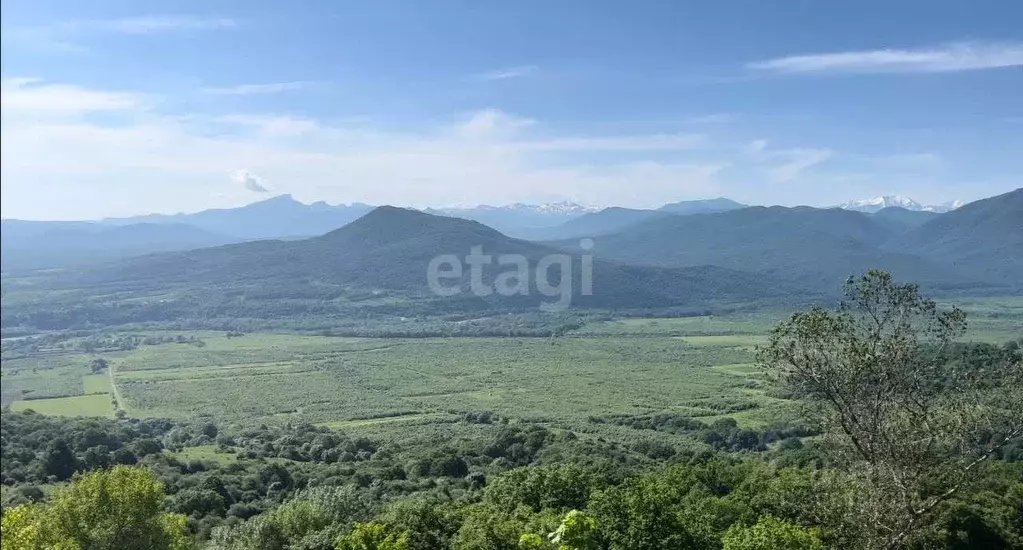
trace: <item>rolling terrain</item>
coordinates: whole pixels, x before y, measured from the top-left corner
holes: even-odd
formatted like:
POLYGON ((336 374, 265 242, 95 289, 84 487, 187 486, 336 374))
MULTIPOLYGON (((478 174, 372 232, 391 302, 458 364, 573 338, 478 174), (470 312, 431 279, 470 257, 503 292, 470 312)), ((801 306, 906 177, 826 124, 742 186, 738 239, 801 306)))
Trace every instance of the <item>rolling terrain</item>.
MULTIPOLYGON (((1018 288, 1023 276, 1019 258, 1023 257, 1023 240, 1020 227, 1023 223, 1022 189, 980 201, 945 214, 882 211, 874 214, 838 209, 754 207, 720 213, 662 217, 643 221, 597 239, 596 252, 599 256, 633 264, 672 267, 707 265, 761 272, 814 289, 825 290, 836 281, 871 268, 891 270, 896 276, 936 288, 951 289, 988 286, 1018 288), (933 216, 921 224, 919 215, 933 216)), ((555 244, 571 246, 570 240, 555 244)))

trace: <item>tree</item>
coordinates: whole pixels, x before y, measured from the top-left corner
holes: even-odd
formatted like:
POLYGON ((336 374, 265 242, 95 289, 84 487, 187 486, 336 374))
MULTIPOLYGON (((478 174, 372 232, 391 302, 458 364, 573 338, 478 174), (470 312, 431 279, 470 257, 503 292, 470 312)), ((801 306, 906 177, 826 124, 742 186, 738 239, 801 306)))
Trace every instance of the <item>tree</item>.
POLYGON ((576 510, 571 510, 565 516, 561 524, 550 536, 550 541, 556 545, 559 550, 593 550, 597 549, 596 536, 597 524, 595 519, 583 512, 576 510))
POLYGON ((336 550, 410 550, 410 546, 408 532, 397 535, 388 533, 388 527, 382 523, 357 523, 354 529, 350 534, 340 537, 336 545, 336 550))
POLYGON ((946 501, 969 486, 992 455, 1023 432, 1023 365, 1017 360, 1004 361, 980 369, 967 362, 950 360, 949 345, 966 331, 965 314, 959 309, 940 310, 934 301, 922 299, 915 284, 896 284, 888 272, 872 271, 857 279, 850 279, 845 286, 846 301, 834 312, 819 308, 797 313, 774 329, 767 346, 760 350, 759 360, 808 405, 808 410, 826 431, 834 460, 851 474, 846 485, 859 487, 850 501, 869 547, 896 548, 925 528, 946 501))
POLYGON ((77 469, 77 460, 70 446, 62 439, 55 439, 48 447, 43 458, 43 466, 46 474, 54 476, 61 481, 70 478, 77 469))
POLYGON ((93 374, 99 373, 103 371, 107 368, 109 364, 107 360, 103 358, 96 358, 90 362, 90 369, 93 374))
POLYGON ((109 471, 99 471, 75 478, 70 486, 57 490, 49 505, 23 505, 4 512, 2 530, 3 550, 46 548, 106 550, 186 550, 192 547, 184 515, 163 513, 164 488, 153 473, 146 469, 118 466, 109 471))
POLYGON ((723 550, 823 550, 823 544, 815 531, 791 524, 770 516, 764 516, 754 526, 733 525, 722 538, 723 550))

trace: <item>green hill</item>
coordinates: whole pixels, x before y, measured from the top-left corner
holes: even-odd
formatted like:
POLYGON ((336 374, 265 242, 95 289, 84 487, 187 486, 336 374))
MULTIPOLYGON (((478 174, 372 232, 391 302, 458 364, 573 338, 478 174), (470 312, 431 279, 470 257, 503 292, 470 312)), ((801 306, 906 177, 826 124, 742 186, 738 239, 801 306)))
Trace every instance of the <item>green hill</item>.
POLYGON ((884 247, 889 250, 914 253, 933 261, 951 265, 955 272, 965 277, 979 277, 1015 286, 1023 285, 1023 187, 1005 194, 973 202, 953 211, 939 216, 900 236, 884 247))
POLYGON ((833 290, 837 281, 872 268, 889 269, 901 278, 933 284, 950 284, 955 278, 948 268, 932 261, 899 251, 882 251, 881 246, 898 234, 890 224, 881 223, 862 213, 838 209, 753 207, 721 213, 666 217, 639 223, 622 231, 595 239, 598 256, 634 264, 673 267, 712 265, 733 269, 760 272, 809 288, 828 291, 833 290))
POLYGON ((701 311, 731 303, 767 303, 807 297, 799 287, 766 276, 717 266, 674 268, 632 266, 600 259, 592 261, 592 294, 585 293, 583 250, 569 252, 511 238, 477 222, 391 207, 380 207, 347 226, 315 238, 293 241, 259 241, 182 252, 147 255, 88 269, 40 275, 30 282, 30 289, 60 289, 28 304, 17 292, 18 282, 11 283, 3 314, 4 326, 42 326, 57 328, 95 322, 107 324, 192 318, 283 318, 295 316, 353 315, 372 310, 404 315, 470 311, 520 311, 548 304, 605 309, 671 308, 701 311), (454 296, 442 297, 431 291, 427 275, 431 259, 447 254, 463 260, 475 246, 493 258, 477 281, 492 291, 483 297, 472 291, 471 267, 462 262, 462 275, 441 281, 441 287, 458 289, 454 296), (526 262, 526 294, 506 296, 494 291, 495 282, 514 268, 496 263, 501 255, 518 255, 526 262), (538 266, 553 254, 565 260, 538 274, 538 266), (541 287, 537 281, 546 281, 550 287, 541 287))
POLYGON ((941 214, 934 212, 918 210, 910 210, 905 208, 892 206, 884 208, 870 215, 876 220, 889 224, 895 229, 899 231, 906 230, 917 227, 940 216, 941 214))

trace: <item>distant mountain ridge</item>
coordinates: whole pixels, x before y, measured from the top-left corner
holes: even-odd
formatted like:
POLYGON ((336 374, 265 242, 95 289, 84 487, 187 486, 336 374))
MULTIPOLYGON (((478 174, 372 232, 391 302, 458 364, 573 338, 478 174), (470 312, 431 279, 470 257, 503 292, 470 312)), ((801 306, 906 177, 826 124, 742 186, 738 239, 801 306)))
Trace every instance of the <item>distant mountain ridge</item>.
MULTIPOLYGON (((536 243, 510 238, 491 228, 474 221, 434 215, 408 209, 384 206, 377 208, 351 224, 318 237, 291 241, 257 241, 189 251, 148 255, 69 274, 61 278, 77 288, 95 288, 107 293, 111 288, 162 292, 185 288, 222 297, 242 292, 288 296, 310 296, 336 297, 354 289, 403 293, 428 300, 447 300, 431 295, 427 278, 429 262, 440 255, 465 256, 475 246, 496 259, 499 255, 517 254, 527 259, 532 274, 541 258, 562 252, 536 243)), ((680 269, 634 266, 594 259, 592 271, 599 288, 590 295, 582 294, 580 259, 573 259, 571 292, 573 305, 589 308, 690 306, 717 300, 766 300, 796 293, 796 289, 782 280, 715 266, 698 266, 680 269)), ((527 296, 503 297, 494 293, 483 298, 469 293, 470 273, 468 267, 459 275, 443 284, 464 289, 451 303, 476 308, 492 305, 533 307, 552 298, 537 290, 535 279, 527 296)), ((503 270, 496 263, 484 270, 483 281, 490 285, 503 270)), ((559 270, 551 284, 560 284, 559 270)))
POLYGON ((1023 187, 1005 194, 973 202, 951 212, 937 216, 886 243, 885 249, 905 252, 910 251, 923 257, 952 264, 958 270, 976 277, 1003 282, 1008 285, 1023 286, 1023 187))
MULTIPOLYGON (((326 234, 358 219, 375 208, 367 204, 332 205, 322 202, 305 204, 288 195, 282 195, 236 208, 208 210, 192 214, 154 215, 86 222, 35 222, 4 220, 3 257, 5 271, 84 265, 146 253, 182 250, 254 240, 276 239, 295 240, 326 234)), ((650 233, 647 239, 653 243, 674 239, 661 247, 661 259, 647 257, 648 242, 639 242, 630 250, 622 252, 621 260, 662 266, 665 253, 670 257, 673 243, 686 241, 686 236, 675 237, 677 230, 669 219, 694 216, 726 216, 718 219, 755 220, 776 215, 779 209, 795 212, 825 212, 829 210, 812 208, 752 207, 724 198, 669 203, 657 209, 609 208, 598 210, 571 202, 536 205, 483 206, 468 208, 425 209, 426 213, 476 221, 512 237, 536 241, 548 241, 611 236, 610 242, 624 242, 622 235, 657 222, 665 234, 650 233), (756 214, 737 214, 750 210, 756 214)), ((883 238, 865 244, 875 249, 869 254, 862 250, 864 261, 872 254, 902 254, 924 259, 911 245, 881 247, 881 242, 896 242, 899 235, 946 215, 902 197, 881 197, 873 200, 848 203, 849 208, 833 210, 860 214, 885 233, 883 238), (904 204, 874 210, 886 204, 904 204)), ((724 242, 743 227, 723 227, 706 235, 707 243, 724 242)), ((773 227, 764 227, 751 234, 741 248, 751 250, 748 244, 777 236, 773 227)), ((711 255, 693 264, 688 259, 686 265, 715 265, 720 259, 711 255)), ((806 238, 778 224, 794 243, 806 238)), ((784 239, 777 242, 779 257, 787 257, 784 239)), ((726 262, 732 268, 750 268, 726 262)), ((704 245, 697 242, 691 253, 704 245)), ((1002 242, 996 234, 991 242, 1002 242)), ((748 258, 753 266, 759 260, 748 258)))
POLYGON ((125 218, 108 218, 98 222, 107 225, 130 225, 140 223, 169 224, 184 224, 240 239, 294 238, 320 235, 351 222, 372 210, 372 206, 359 203, 331 205, 321 201, 310 204, 305 204, 295 199, 289 193, 235 208, 212 209, 190 214, 177 214, 169 215, 157 214, 125 218))
MULTIPOLYGON (((461 290, 455 297, 441 297, 430 290, 428 265, 440 256, 462 260, 475 246, 495 258, 503 254, 520 254, 532 274, 552 253, 571 257, 571 307, 624 311, 706 312, 718 308, 833 301, 844 279, 871 269, 887 269, 901 280, 917 282, 933 292, 1023 293, 1023 188, 942 214, 891 207, 872 214, 834 208, 747 207, 712 213, 674 214, 650 210, 607 209, 576 220, 599 220, 598 230, 614 219, 624 225, 585 243, 576 238, 540 243, 513 238, 479 222, 395 207, 377 207, 353 222, 313 238, 283 240, 260 240, 107 260, 104 264, 26 273, 27 288, 59 290, 39 297, 49 305, 20 308, 18 300, 4 305, 4 326, 66 327, 191 319, 242 318, 254 320, 363 315, 425 315, 523 311, 554 300, 531 280, 526 296, 466 293, 474 285, 470 267, 453 273, 443 285, 461 290), (593 295, 581 293, 582 256, 592 254, 593 295)), ((123 227, 64 221, 59 238, 83 247, 99 237, 148 242, 165 230, 195 232, 195 227, 170 224, 130 224, 123 227), (71 238, 84 233, 85 241, 71 238)), ((26 241, 51 234, 47 223, 5 221, 4 238, 26 241)), ((492 287, 507 270, 492 262, 481 280, 492 287)), ((5 241, 4 268, 10 259, 5 241)))
POLYGON ((13 220, 3 220, 0 224, 0 251, 4 272, 95 264, 148 253, 185 250, 235 243, 238 239, 185 224, 138 223, 125 226, 108 226, 93 222, 37 222, 13 220))

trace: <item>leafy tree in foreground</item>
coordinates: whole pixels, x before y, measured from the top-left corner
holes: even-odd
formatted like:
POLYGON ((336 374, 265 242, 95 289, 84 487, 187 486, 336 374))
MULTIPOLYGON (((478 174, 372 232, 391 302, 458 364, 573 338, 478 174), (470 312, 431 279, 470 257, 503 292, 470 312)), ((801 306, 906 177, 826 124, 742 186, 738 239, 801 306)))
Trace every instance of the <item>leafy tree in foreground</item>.
POLYGON ((752 526, 735 525, 727 531, 722 540, 723 544, 723 550, 823 550, 823 544, 815 531, 803 528, 769 516, 765 516, 752 526))
POLYGON ((341 537, 337 542, 336 550, 410 550, 409 535, 405 533, 398 535, 388 533, 387 525, 373 522, 356 524, 355 529, 349 534, 341 537))
POLYGON ((992 455, 1023 433, 1023 368, 1017 354, 983 368, 949 359, 948 346, 966 331, 965 314, 959 309, 940 310, 934 301, 922 299, 915 284, 899 285, 886 272, 874 271, 846 283, 846 300, 836 312, 817 308, 797 313, 774 329, 767 346, 760 350, 759 359, 809 405, 809 410, 824 424, 836 462, 851 474, 844 484, 848 496, 827 504, 833 511, 845 505, 850 522, 857 523, 862 545, 871 548, 898 548, 913 536, 931 527, 936 513, 951 498, 971 485, 992 455))
POLYGON ((2 550, 60 549, 119 550, 184 550, 192 548, 192 542, 187 532, 185 516, 163 512, 164 488, 151 471, 139 468, 119 466, 109 471, 99 471, 75 478, 71 485, 57 491, 48 505, 28 504, 4 512, 2 524, 2 550))

